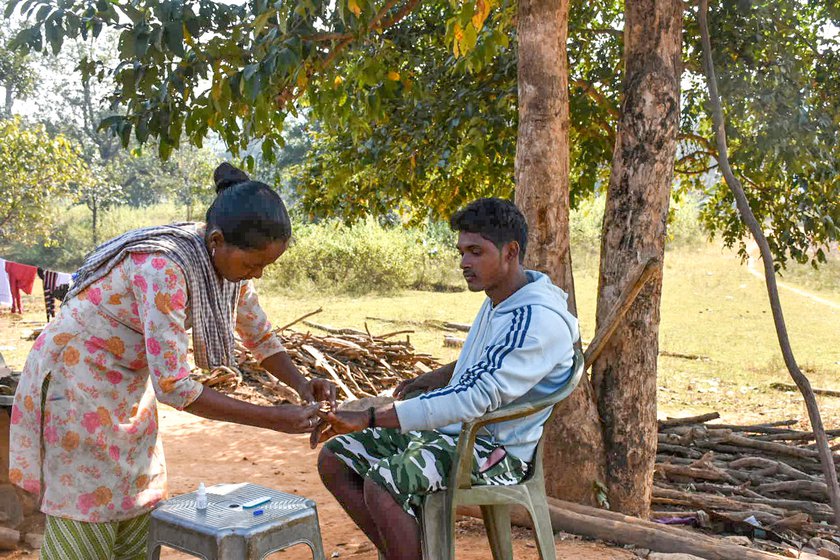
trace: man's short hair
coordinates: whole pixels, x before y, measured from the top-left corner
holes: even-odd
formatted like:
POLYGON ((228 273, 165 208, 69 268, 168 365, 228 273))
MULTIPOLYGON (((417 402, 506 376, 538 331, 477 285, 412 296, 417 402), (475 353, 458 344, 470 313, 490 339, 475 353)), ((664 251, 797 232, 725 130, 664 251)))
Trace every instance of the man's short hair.
POLYGON ((477 199, 453 214, 450 218, 450 227, 455 231, 461 232, 476 233, 490 241, 500 250, 507 243, 511 241, 517 241, 520 247, 519 260, 523 263, 527 245, 528 228, 524 215, 511 201, 493 197, 477 199))

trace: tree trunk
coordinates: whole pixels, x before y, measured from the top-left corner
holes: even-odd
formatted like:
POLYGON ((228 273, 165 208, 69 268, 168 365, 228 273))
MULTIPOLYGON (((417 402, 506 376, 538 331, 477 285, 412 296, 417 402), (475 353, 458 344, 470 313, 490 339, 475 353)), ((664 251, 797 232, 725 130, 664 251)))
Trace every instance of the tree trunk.
POLYGON ((6 83, 5 88, 5 105, 4 109, 6 118, 12 116, 12 109, 14 101, 12 85, 6 83))
MULTIPOLYGON (((530 227, 526 259, 527 267, 548 273, 554 282, 568 292, 570 310, 576 312, 569 240, 569 125, 568 64, 566 50, 569 0, 520 0, 518 11, 518 73, 519 119, 515 172, 517 205, 523 212, 530 227)), ((579 388, 563 405, 547 429, 548 444, 545 450, 547 489, 550 495, 578 502, 594 503, 593 482, 603 480, 604 454, 601 429, 590 383, 584 378, 579 388)))
MULTIPOLYGON (((625 8, 623 102, 617 132, 603 226, 596 326, 600 328, 625 285, 630 269, 652 257, 663 258, 670 190, 673 177, 679 119, 679 95, 681 64, 682 3, 678 0, 627 0, 625 8)), ((660 270, 648 281, 598 360, 593 364, 592 377, 604 430, 607 467, 606 481, 611 509, 645 518, 649 512, 657 438, 656 407, 656 379, 659 315, 662 275, 660 270)))
POLYGON ((94 197, 91 202, 92 220, 92 239, 94 248, 99 245, 98 240, 98 206, 97 202, 94 197))

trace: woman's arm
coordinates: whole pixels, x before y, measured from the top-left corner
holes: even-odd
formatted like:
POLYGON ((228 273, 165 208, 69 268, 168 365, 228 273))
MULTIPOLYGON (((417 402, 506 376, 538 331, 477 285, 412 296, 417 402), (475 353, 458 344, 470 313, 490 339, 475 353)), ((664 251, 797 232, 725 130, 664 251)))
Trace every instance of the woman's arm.
POLYGON ((294 405, 258 406, 228 397, 202 385, 190 377, 190 370, 187 361, 188 337, 185 328, 187 297, 188 292, 183 272, 176 264, 159 254, 132 254, 128 264, 132 290, 137 302, 138 317, 143 327, 150 379, 158 400, 176 408, 207 418, 261 427, 269 429, 294 433, 309 432, 315 423, 315 407, 299 407, 294 405))
POLYGON ((246 346, 266 370, 296 391, 305 402, 328 401, 335 407, 336 389, 334 384, 324 379, 306 379, 298 370, 286 352, 279 338, 273 331, 271 324, 261 306, 253 282, 249 281, 242 286, 237 310, 236 329, 246 346))
POLYGON ((317 414, 318 404, 312 404, 305 406, 300 406, 288 404, 275 406, 261 406, 237 400, 222 394, 210 388, 205 387, 197 399, 185 408, 186 412, 205 418, 242 424, 289 433, 305 433, 310 432, 318 420, 317 414))

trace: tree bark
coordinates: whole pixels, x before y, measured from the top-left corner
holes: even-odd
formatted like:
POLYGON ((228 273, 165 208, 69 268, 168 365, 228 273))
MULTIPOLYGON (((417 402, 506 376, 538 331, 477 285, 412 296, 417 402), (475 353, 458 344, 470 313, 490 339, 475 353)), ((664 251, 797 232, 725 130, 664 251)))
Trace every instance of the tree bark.
POLYGON ((3 85, 5 85, 5 103, 4 112, 6 117, 12 117, 12 109, 14 100, 13 91, 11 84, 7 83, 3 85))
MULTIPOLYGON (((568 292, 570 311, 576 311, 569 239, 569 126, 568 65, 566 50, 569 0, 520 0, 518 10, 518 74, 519 120, 515 166, 516 202, 530 224, 526 263, 527 267, 548 273, 554 283, 568 292)), ((603 480, 604 454, 600 424, 590 382, 584 377, 578 389, 561 407, 553 420, 546 428, 549 445, 545 447, 546 483, 549 494, 577 502, 594 503, 593 482, 603 480)))
POLYGON ((89 206, 92 212, 92 238, 93 246, 96 247, 98 246, 98 206, 97 201, 94 194, 92 198, 89 206))
MULTIPOLYGON (((679 126, 679 97, 680 93, 682 6, 680 0, 627 0, 625 10, 623 101, 614 151, 603 226, 596 325, 600 329, 627 282, 631 269, 653 257, 663 261, 667 218, 679 126)), ((606 482, 611 509, 644 518, 649 514, 657 439, 656 404, 656 374, 662 273, 660 268, 648 281, 593 367, 592 378, 604 431, 607 466, 606 482)))

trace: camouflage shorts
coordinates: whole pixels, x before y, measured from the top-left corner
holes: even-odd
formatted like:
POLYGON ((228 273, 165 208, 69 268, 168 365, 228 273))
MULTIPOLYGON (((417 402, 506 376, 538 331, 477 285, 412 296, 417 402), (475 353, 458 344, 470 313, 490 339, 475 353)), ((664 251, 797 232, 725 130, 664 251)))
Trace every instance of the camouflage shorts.
MULTIPOLYGON (((404 434, 394 429, 376 428, 336 437, 324 446, 362 477, 368 477, 388 490, 405 511, 416 517, 424 495, 446 488, 457 444, 457 437, 434 431, 412 431, 404 434)), ((491 438, 479 436, 476 440, 473 454, 472 485, 507 485, 518 484, 527 472, 528 464, 520 459, 508 453, 489 469, 479 472, 479 465, 484 466, 493 451, 499 447, 491 438)))

